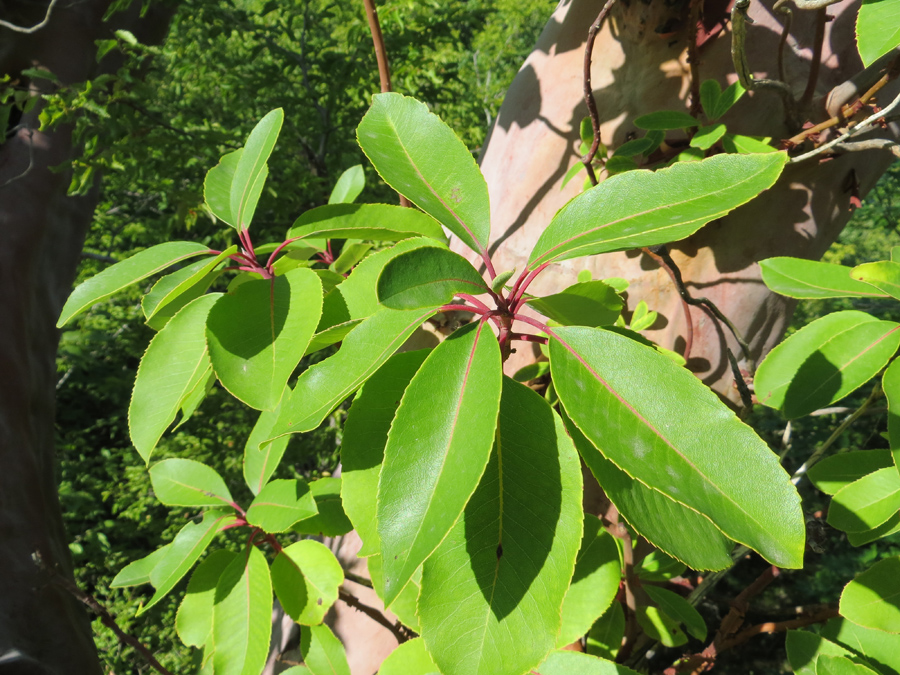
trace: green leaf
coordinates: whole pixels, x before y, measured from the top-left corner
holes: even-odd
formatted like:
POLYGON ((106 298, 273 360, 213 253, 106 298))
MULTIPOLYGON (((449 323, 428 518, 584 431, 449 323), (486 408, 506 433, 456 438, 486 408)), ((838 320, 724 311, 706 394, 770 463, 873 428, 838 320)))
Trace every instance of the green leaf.
POLYGON ((900 263, 889 261, 880 261, 860 265, 852 269, 850 275, 852 279, 863 282, 876 288, 896 299, 900 299, 900 263))
POLYGON ((304 355, 308 355, 314 353, 332 345, 342 341, 351 331, 363 321, 363 319, 352 319, 334 325, 326 329, 316 333, 311 339, 304 355))
POLYGON ((707 634, 707 626, 699 612, 681 596, 671 591, 646 583, 643 588, 654 602, 670 617, 684 625, 687 632, 694 637, 702 641, 706 640, 707 634))
POLYGON ((860 55, 865 66, 870 66, 880 57, 900 45, 900 0, 864 0, 860 8, 856 27, 857 41, 860 55))
POLYGON ((235 517, 219 510, 210 510, 205 513, 200 523, 188 522, 175 537, 164 556, 150 572, 150 581, 156 590, 149 602, 138 611, 138 615, 142 614, 152 607, 167 595, 192 567, 206 549, 216 534, 224 526, 234 522, 235 517))
POLYGON ((665 110, 655 112, 640 116, 634 120, 634 125, 638 128, 648 130, 674 130, 695 127, 699 126, 699 121, 695 118, 687 113, 680 111, 665 110))
POLYGON ((843 656, 831 656, 822 654, 816 661, 816 675, 879 675, 876 671, 863 664, 852 661, 848 658, 843 656))
POLYGON ((212 617, 217 583, 223 572, 238 555, 233 552, 222 549, 212 552, 195 570, 191 577, 184 597, 177 611, 175 626, 180 639, 187 646, 202 647, 209 639, 212 629, 212 617))
POLYGON ((733 545, 715 526, 707 517, 693 510, 634 479, 603 456, 599 450, 590 443, 568 417, 564 417, 569 432, 582 458, 619 512, 634 529, 651 543, 694 569, 701 570, 718 570, 727 568, 733 563, 730 554, 733 545))
POLYGON ((379 553, 381 549, 376 524, 376 507, 378 482, 389 430, 404 392, 429 352, 421 350, 395 354, 366 382, 355 398, 346 418, 341 446, 342 478, 341 493, 344 509, 363 543, 357 556, 364 557, 379 553))
POLYGON ((520 675, 537 666, 556 643, 561 609, 574 568, 582 530, 582 483, 577 454, 558 416, 540 396, 521 384, 504 377, 495 444, 483 477, 460 519, 437 550, 424 564, 419 613, 423 637, 443 675, 520 675))
POLYGON ((246 519, 249 524, 262 528, 266 533, 282 532, 288 530, 295 522, 314 516, 318 511, 310 489, 305 481, 297 479, 278 479, 265 485, 248 508, 246 519))
POLYGON ((251 132, 236 165, 230 191, 230 205, 236 229, 245 231, 252 220, 268 172, 266 164, 278 137, 283 121, 283 110, 278 108, 265 115, 251 132))
POLYGON ((233 500, 223 480, 217 472, 209 466, 193 460, 179 458, 165 459, 149 468, 149 472, 153 489, 159 501, 168 506, 219 506, 230 504, 233 500))
POLYGON ((166 544, 148 555, 125 566, 114 578, 110 584, 110 588, 127 587, 139 585, 150 582, 150 573, 155 566, 160 562, 170 548, 172 544, 166 544))
POLYGON ((884 367, 900 345, 900 324, 888 321, 879 321, 871 315, 857 311, 843 311, 829 314, 803 327, 771 351, 758 369, 754 383, 758 402, 781 411, 786 418, 795 419, 843 398, 873 377, 884 367))
POLYGON ((486 255, 490 231, 490 207, 487 186, 470 152, 449 127, 417 100, 393 93, 374 95, 372 105, 357 129, 358 142, 385 182, 440 222, 476 252, 486 255))
POLYGON ((420 638, 415 638, 399 645, 382 663, 377 675, 439 675, 436 665, 426 649, 424 640, 420 638))
POLYGON ((59 329, 75 316, 99 301, 151 275, 162 271, 183 260, 210 252, 208 247, 194 242, 167 242, 147 249, 129 258, 106 269, 82 283, 72 292, 65 304, 57 323, 59 329))
POLYGON ((513 375, 513 379, 518 382, 523 383, 546 376, 550 371, 550 365, 548 361, 540 361, 527 365, 520 369, 513 375))
POLYGON ((344 245, 339 256, 329 267, 330 270, 342 275, 347 273, 358 263, 364 258, 373 245, 368 243, 363 243, 347 240, 344 245))
POLYGON ((500 399, 502 371, 499 344, 485 322, 480 321, 459 328, 430 353, 406 389, 388 435, 378 489, 377 520, 384 564, 385 600, 389 607, 415 571, 438 546, 456 521, 476 487, 488 461, 494 436, 500 399))
POLYGON ((877 450, 842 452, 827 458, 814 465, 808 472, 808 476, 816 487, 827 494, 833 495, 846 486, 863 477, 881 469, 892 466, 893 461, 889 450, 877 450))
POLYGON ((588 281, 570 286, 559 293, 539 298, 532 298, 527 301, 529 305, 549 318, 563 325, 581 325, 594 327, 613 324, 620 314, 623 306, 623 300, 612 287, 601 281, 588 281))
POLYGON ((851 650, 857 654, 862 655, 885 675, 900 675, 900 665, 897 661, 897 655, 900 651, 900 635, 863 627, 840 617, 828 621, 821 630, 822 636, 851 650))
POLYGON ((840 612, 842 616, 863 627, 894 633, 900 633, 900 573, 900 555, 880 560, 844 587, 840 601, 840 612))
POLYGON ((888 367, 882 378, 882 387, 887 401, 888 415, 888 438, 895 467, 900 471, 900 362, 896 358, 888 367))
MULTIPOLYGON (((281 405, 270 411, 263 411, 251 431, 244 448, 243 465, 243 474, 246 482, 252 493, 258 495, 278 467, 291 437, 285 436, 276 439, 270 443, 263 444, 271 435, 281 413, 281 405)), ((285 393, 283 400, 288 397, 285 393)))
POLYGON ((692 234, 711 220, 718 218, 751 199, 774 183, 782 171, 788 155, 782 153, 759 155, 718 155, 695 163, 679 164, 657 171, 631 171, 612 177, 569 201, 556 215, 540 236, 529 259, 528 268, 534 269, 541 264, 612 251, 632 249, 680 240, 692 234), (633 198, 634 194, 641 194, 640 201, 633 198))
POLYGON ((764 260, 759 263, 764 283, 771 290, 782 295, 795 298, 812 299, 846 297, 885 297, 885 293, 879 291, 868 284, 854 280, 850 276, 852 268, 840 265, 788 257, 776 257, 764 260))
POLYGON ((213 668, 216 675, 259 675, 267 661, 272 622, 272 587, 269 568, 263 553, 254 546, 250 546, 233 560, 221 575, 216 588, 212 632, 215 647, 213 668))
POLYGON ((338 597, 338 590, 344 579, 343 569, 333 553, 321 543, 313 540, 303 540, 284 548, 276 557, 271 569, 272 579, 275 592, 285 611, 295 621, 303 625, 313 625, 322 623, 326 614, 338 597))
POLYGON ((786 635, 786 649, 789 662, 796 675, 816 675, 816 661, 820 655, 852 655, 849 651, 842 647, 811 632, 791 630, 786 635))
POLYGON ((667 647, 676 647, 687 643, 687 637, 680 627, 679 622, 670 616, 663 610, 654 606, 645 606, 639 605, 636 611, 636 618, 639 625, 650 638, 658 641, 667 647))
POLYGON ((300 648, 306 665, 313 675, 351 675, 342 643, 334 635, 329 627, 323 624, 309 627, 301 632, 301 641, 300 648))
POLYGON ((710 79, 703 81, 700 86, 700 100, 704 113, 710 122, 718 118, 716 114, 719 99, 722 93, 720 85, 716 80, 710 79))
POLYGON ((665 582, 675 577, 683 575, 687 568, 685 564, 672 557, 660 550, 653 550, 644 556, 635 570, 642 582, 665 582))
POLYGON ((297 533, 334 537, 343 535, 352 530, 353 526, 344 512, 341 499, 342 478, 326 477, 314 481, 309 484, 310 490, 314 499, 318 513, 314 516, 302 520, 294 524, 292 528, 297 533))
POLYGON ((413 309, 438 306, 450 302, 455 295, 463 293, 478 295, 489 290, 484 280, 470 262, 458 254, 443 248, 422 247, 397 256, 386 264, 378 280, 377 288, 379 303, 394 309, 413 309))
POLYGON ((499 294, 502 290, 504 286, 510 279, 516 271, 515 267, 514 269, 498 274, 491 283, 491 290, 499 294))
POLYGON ((638 675, 635 671, 616 663, 582 653, 570 651, 553 651, 547 658, 545 662, 541 664, 537 670, 542 675, 638 675))
POLYGON ((581 638, 610 606, 618 591, 621 574, 618 548, 611 535, 603 529, 598 518, 591 515, 584 515, 584 531, 570 587, 566 593, 561 613, 562 621, 560 632, 555 645, 561 648, 581 638))
POLYGON ((778 148, 774 147, 769 144, 772 138, 764 137, 753 137, 736 134, 726 133, 722 139, 722 144, 727 153, 755 154, 753 153, 772 153, 779 152, 778 148))
POLYGON ((205 372, 201 374, 196 380, 197 384, 183 400, 180 408, 181 412, 181 417, 177 424, 173 427, 173 431, 176 430, 186 422, 196 411, 215 386, 216 378, 210 363, 205 372))
POLYGON ((859 547, 877 540, 894 534, 900 530, 900 511, 892 516, 880 526, 863 532, 853 532, 847 533, 848 540, 852 546, 859 547))
POLYGON ((588 654, 611 660, 615 659, 621 646, 625 629, 625 619, 622 605, 618 602, 614 602, 607 610, 595 623, 587 635, 586 644, 586 650, 588 654))
POLYGON ((864 532, 880 526, 900 510, 900 476, 894 466, 875 471, 840 489, 834 496, 828 511, 827 522, 834 527, 846 532, 864 532))
POLYGON ((366 239, 376 241, 396 241, 415 236, 425 236, 443 243, 446 239, 440 224, 428 215, 414 209, 384 204, 333 204, 312 209, 305 212, 296 220, 288 233, 287 238, 366 239))
POLYGON ((737 81, 727 87, 718 98, 713 115, 712 119, 718 119, 727 113, 731 108, 746 92, 745 88, 737 81))
POLYGON ((714 124, 700 127, 696 133, 691 139, 689 146, 703 150, 707 150, 717 143, 725 134, 726 128, 724 124, 714 124))
MULTIPOLYGON (((610 176, 638 169, 638 164, 632 158, 620 156, 613 156, 608 159, 605 165, 605 167, 610 176)), ((588 182, 585 189, 590 187, 588 182)))
POLYGON ((340 349, 336 354, 310 367, 300 376, 290 397, 283 402, 281 415, 271 431, 272 438, 292 433, 301 433, 314 429, 344 400, 353 393, 386 361, 435 310, 431 309, 402 311, 385 308, 376 313, 352 330, 344 340, 340 349))
POLYGON ((633 139, 616 148, 613 154, 614 157, 633 157, 639 155, 644 155, 653 150, 658 144, 655 138, 648 135, 641 138, 633 139))
POLYGON ((755 549, 767 560, 782 567, 801 568, 806 529, 796 489, 768 446, 689 371, 679 367, 665 356, 626 337, 610 331, 580 327, 555 327, 550 344, 552 378, 568 414, 589 440, 630 476, 695 510, 708 516, 725 535, 755 549), (723 461, 722 448, 727 447, 733 461, 723 461), (646 373, 654 373, 654 386, 647 387, 646 373))
POLYGON ((221 157, 219 163, 207 172, 204 183, 204 197, 206 204, 213 215, 237 230, 236 220, 231 209, 231 192, 235 171, 240 160, 243 150, 239 149, 221 157))
POLYGON ((560 188, 561 190, 574 178, 580 173, 585 170, 584 164, 579 160, 569 169, 563 178, 560 188))
POLYGON ((329 197, 328 204, 348 204, 354 202, 365 187, 365 177, 362 165, 355 165, 344 171, 339 178, 329 197))
MULTIPOLYGON (((416 571, 410 581, 403 589, 400 594, 391 605, 390 611, 397 616, 399 620, 417 634, 421 632, 418 616, 418 600, 420 595, 422 570, 420 566, 416 571)), ((384 582, 382 564, 382 555, 370 555, 367 559, 367 566, 376 595, 384 602, 384 582)))
POLYGON ((253 408, 270 411, 279 405, 288 380, 305 352, 318 323, 322 304, 321 282, 313 270, 297 268, 271 280, 253 280, 240 285, 234 292, 220 297, 209 313, 206 330, 210 358, 217 375, 225 388, 237 398, 253 408))
POLYGON ((180 311, 151 341, 141 361, 137 374, 128 413, 130 437, 135 447, 145 462, 149 462, 153 450, 166 430, 174 420, 183 403, 206 375, 210 363, 206 342, 206 318, 221 294, 208 294, 196 299, 180 311))

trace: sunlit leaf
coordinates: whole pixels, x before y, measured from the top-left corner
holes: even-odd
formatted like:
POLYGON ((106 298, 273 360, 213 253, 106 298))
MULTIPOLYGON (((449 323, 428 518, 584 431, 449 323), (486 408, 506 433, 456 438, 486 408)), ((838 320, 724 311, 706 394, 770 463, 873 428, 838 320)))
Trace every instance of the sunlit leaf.
POLYGON ((159 563, 171 546, 171 544, 166 544, 144 557, 130 563, 120 570, 119 572, 110 583, 111 588, 135 586, 150 582, 150 573, 155 566, 159 563))
POLYGON ((880 57, 900 45, 900 0, 864 0, 860 9, 856 29, 859 52, 865 66, 870 66, 880 57))
POLYGON ((344 171, 338 179, 329 197, 328 204, 348 204, 354 202, 365 186, 365 177, 362 165, 355 165, 344 171))
POLYGON ((841 488, 834 496, 828 511, 827 521, 831 526, 846 532, 862 532, 876 528, 900 511, 900 475, 893 465, 875 471, 841 488))
POLYGON ((217 583, 222 573, 235 558, 237 554, 226 550, 218 550, 212 552, 205 560, 198 565, 191 577, 184 597, 177 612, 175 626, 180 639, 186 646, 202 647, 210 636, 212 629, 212 617, 217 583))
POLYGON ((847 584, 842 593, 840 603, 840 612, 842 616, 863 627, 894 633, 900 633, 900 573, 900 555, 881 560, 847 584))
POLYGON ((387 263, 379 276, 377 287, 379 303, 395 309, 413 309, 438 306, 450 302, 455 295, 462 293, 477 295, 489 290, 484 280, 471 263, 457 253, 442 248, 422 247, 397 256, 387 263))
POLYGON ((270 112, 260 120, 251 132, 235 166, 230 193, 230 210, 234 221, 233 226, 240 231, 247 229, 253 217, 268 172, 266 164, 273 149, 281 128, 284 116, 282 109, 278 108, 270 112))
POLYGON ((300 648, 306 665, 313 675, 350 675, 350 671, 343 645, 334 635, 329 627, 325 625, 310 626, 301 632, 301 639, 300 648))
POLYGON ((149 469, 151 483, 157 498, 164 504, 171 506, 222 506, 233 501, 230 493, 221 476, 212 468, 197 461, 181 458, 170 458, 157 463, 149 469))
POLYGON ((845 297, 885 297, 886 294, 868 284, 853 279, 850 275, 853 268, 840 265, 788 257, 774 257, 759 262, 763 280, 768 288, 782 295, 795 298, 811 299, 845 297))
POLYGON ((274 590, 286 614, 299 623, 305 625, 313 625, 321 623, 327 613, 338 597, 338 589, 344 579, 343 569, 333 553, 325 545, 313 540, 304 540, 285 547, 276 557, 271 569, 274 590))
POLYGON ((293 238, 364 239, 376 241, 396 241, 415 236, 425 236, 444 243, 446 238, 439 223, 428 215, 419 210, 384 204, 333 204, 308 210, 297 219, 288 233, 287 238, 293 238))
POLYGON ((295 523, 305 518, 313 517, 318 511, 308 484, 300 479, 280 479, 272 481, 265 485, 247 509, 246 519, 249 524, 262 528, 266 533, 282 532, 287 530, 295 523))

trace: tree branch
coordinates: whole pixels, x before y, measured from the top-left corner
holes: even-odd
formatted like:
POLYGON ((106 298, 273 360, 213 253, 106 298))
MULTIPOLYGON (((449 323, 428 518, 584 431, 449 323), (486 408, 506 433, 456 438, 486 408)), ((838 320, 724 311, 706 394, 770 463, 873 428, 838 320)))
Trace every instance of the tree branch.
POLYGON ((395 623, 390 622, 384 614, 376 609, 363 603, 357 598, 342 587, 339 588, 339 599, 349 606, 361 612, 390 631, 401 644, 416 636, 416 634, 402 626, 399 621, 395 623))
POLYGON ((591 81, 591 71, 592 53, 596 37, 603 22, 617 0, 607 0, 594 23, 590 27, 585 47, 583 73, 583 88, 584 98, 587 105, 592 126, 593 134, 592 143, 588 151, 581 159, 592 185, 597 185, 598 181, 592 163, 601 142, 599 114, 593 92, 591 81))
POLYGON ((6 28, 15 32, 27 34, 31 34, 45 27, 48 23, 50 19, 52 11, 58 0, 51 0, 48 6, 44 19, 40 22, 29 28, 19 26, 11 23, 4 20, 0 20, 0 27, 6 28))

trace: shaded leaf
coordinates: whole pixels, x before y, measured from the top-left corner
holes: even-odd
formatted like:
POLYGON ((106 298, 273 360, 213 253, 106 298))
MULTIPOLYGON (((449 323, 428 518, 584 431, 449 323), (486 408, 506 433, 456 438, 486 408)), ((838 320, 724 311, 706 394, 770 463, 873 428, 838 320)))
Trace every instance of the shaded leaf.
POLYGON ((179 637, 186 646, 202 647, 210 636, 212 629, 212 619, 216 588, 220 576, 237 555, 233 552, 225 550, 212 551, 205 560, 198 565, 191 577, 184 598, 178 608, 175 625, 179 637))
POLYGON ((687 113, 679 111, 666 110, 655 112, 640 116, 634 120, 634 125, 638 128, 648 130, 675 130, 699 126, 699 121, 695 118, 687 113))
POLYGON ((843 452, 826 458, 813 466, 808 472, 808 476, 816 487, 827 494, 833 495, 846 486, 855 481, 880 469, 892 466, 892 458, 889 450, 865 450, 859 451, 843 452))
POLYGON ((462 293, 477 295, 489 290, 484 280, 471 263, 457 253, 442 248, 422 247, 397 256, 387 263, 379 276, 377 288, 379 302, 394 309, 413 309, 438 306, 450 302, 455 295, 462 293))
POLYGON ((840 617, 828 621, 821 630, 822 636, 849 649, 859 655, 864 655, 866 659, 885 675, 900 675, 900 666, 896 657, 900 650, 900 635, 863 627, 840 617))
POLYGON ((296 523, 291 527, 294 531, 303 534, 309 534, 334 537, 343 535, 352 530, 353 526, 344 512, 341 499, 341 478, 326 477, 317 479, 309 484, 310 490, 314 499, 318 513, 310 518, 306 518, 296 523))
POLYGON ((345 243, 338 258, 328 268, 338 274, 342 275, 348 272, 365 257, 368 252, 372 247, 372 244, 348 240, 345 243))
POLYGON ((625 619, 622 605, 618 602, 614 602, 607 610, 594 624, 587 636, 586 643, 586 653, 610 660, 614 660, 621 646, 625 629, 625 619))
POLYGON ((876 671, 863 664, 852 661, 847 657, 841 656, 832 656, 823 654, 816 660, 816 675, 879 675, 876 671))
POLYGON ((314 625, 322 622, 326 614, 338 597, 338 589, 344 579, 343 569, 333 553, 325 545, 313 540, 303 540, 284 548, 276 557, 271 569, 274 590, 286 613, 298 623, 305 625, 314 625))
POLYGON ((726 132, 726 128, 724 124, 714 124, 700 127, 690 141, 690 147, 697 148, 703 150, 707 150, 717 143, 726 132))
POLYGON ((885 297, 884 293, 863 282, 857 281, 850 276, 852 268, 840 265, 788 257, 774 257, 759 262, 764 283, 771 290, 782 295, 795 298, 812 299, 844 297, 885 297))
POLYGON ((309 627, 301 632, 301 639, 300 648, 306 665, 313 675, 350 675, 350 671, 343 645, 334 635, 329 627, 323 624, 309 627))
POLYGON ((900 471, 900 361, 894 359, 886 370, 882 378, 882 387, 887 401, 888 415, 887 425, 888 429, 888 439, 895 467, 900 471))
POLYGON ((668 616, 684 625, 687 632, 698 640, 705 641, 707 634, 707 626, 699 612, 681 596, 673 592, 663 588, 647 584, 642 587, 650 597, 668 616))
POLYGON ((317 513, 316 504, 306 482, 299 479, 282 479, 271 481, 262 488, 247 510, 246 520, 249 524, 262 528, 266 533, 282 532, 287 530, 295 523, 305 518, 311 517, 317 513))
POLYGON ((166 544, 144 557, 130 563, 120 570, 119 572, 110 583, 111 588, 135 586, 150 582, 150 572, 160 561, 164 557, 172 544, 166 544))
POLYGON ((221 157, 219 163, 207 172, 204 183, 204 199, 210 211, 220 220, 237 229, 236 220, 232 212, 231 203, 231 190, 235 171, 243 151, 241 148, 221 157))
MULTIPOLYGON (((243 460, 243 474, 246 482, 254 496, 260 492, 278 467, 291 437, 285 436, 276 439, 269 443, 263 443, 272 436, 272 431, 281 413, 281 404, 271 411, 263 411, 260 415, 249 436, 245 445, 243 460)), ((288 391, 281 400, 287 399, 288 391)))
POLYGON ((667 647, 676 647, 687 643, 687 637, 681 628, 678 621, 670 616, 663 610, 654 606, 637 606, 636 617, 638 623, 647 635, 667 647))
POLYGON ((900 476, 894 466, 879 469, 841 488, 834 496, 828 511, 827 522, 834 527, 846 532, 862 532, 876 528, 900 511, 900 476))
POLYGON ((816 634, 806 631, 788 630, 786 638, 786 649, 789 663, 796 675, 816 675, 816 661, 820 655, 852 655, 848 650, 816 634))
POLYGON ((635 671, 616 663, 582 653, 570 651, 553 651, 537 669, 540 675, 586 675, 638 675, 635 671))
POLYGON ((440 224, 428 215, 415 209, 383 204, 331 204, 306 211, 295 221, 286 238, 366 239, 376 241, 396 241, 415 236, 425 236, 443 243, 446 239, 440 224))
POLYGON ((351 331, 363 321, 363 319, 354 319, 333 325, 326 329, 316 333, 311 339, 304 355, 314 353, 334 344, 342 341, 351 331))
POLYGON ((840 612, 842 616, 863 627, 894 633, 900 633, 900 573, 900 555, 881 560, 847 584, 842 593, 840 603, 840 612))
POLYGON ((529 305, 549 318, 563 325, 581 325, 594 327, 613 324, 620 314, 623 306, 623 300, 612 287, 601 281, 588 281, 570 286, 559 293, 539 298, 532 298, 527 301, 529 305))
POLYGON ((229 491, 220 475, 212 468, 197 461, 180 458, 172 458, 158 462, 149 469, 150 479, 157 498, 164 504, 170 506, 222 506, 233 501, 229 491))

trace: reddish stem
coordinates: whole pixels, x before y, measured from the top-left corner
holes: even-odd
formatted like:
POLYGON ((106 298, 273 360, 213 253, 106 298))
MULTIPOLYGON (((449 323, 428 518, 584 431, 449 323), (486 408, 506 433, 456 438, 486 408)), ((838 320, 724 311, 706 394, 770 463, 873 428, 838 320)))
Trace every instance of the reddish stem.
POLYGON ((286 240, 279 245, 272 253, 268 259, 266 267, 271 273, 272 269, 272 265, 274 261, 276 256, 287 246, 303 237, 295 237, 286 240))
POLYGON ((449 311, 463 311, 473 313, 484 317, 489 314, 492 310, 488 309, 481 309, 481 308, 463 304, 448 304, 441 306, 438 310, 442 312, 449 311))
POLYGON ((513 318, 533 326, 552 337, 556 337, 555 335, 548 326, 530 317, 516 313, 513 318))
POLYGON ((468 294, 459 294, 459 298, 460 297, 487 312, 493 311, 489 306, 484 303, 473 296, 468 294))
POLYGON ((522 283, 517 290, 517 295, 510 298, 510 307, 514 313, 518 311, 523 303, 522 299, 524 294, 528 287, 532 282, 550 263, 549 262, 541 265, 529 274, 522 283))
POLYGON ((542 344, 548 344, 548 338, 543 336, 539 336, 531 334, 517 333, 509 333, 509 341, 516 340, 530 342, 534 342, 542 344))
POLYGON ((272 546, 275 551, 279 554, 284 550, 273 534, 266 534, 265 540, 272 546))

